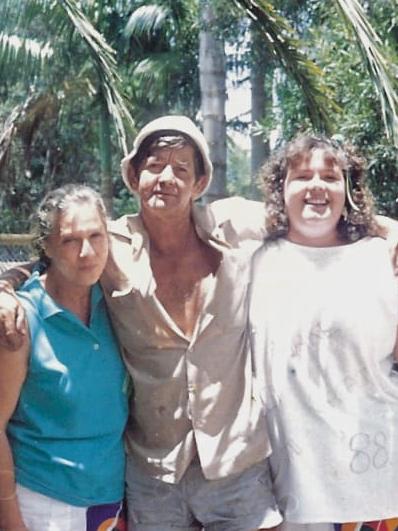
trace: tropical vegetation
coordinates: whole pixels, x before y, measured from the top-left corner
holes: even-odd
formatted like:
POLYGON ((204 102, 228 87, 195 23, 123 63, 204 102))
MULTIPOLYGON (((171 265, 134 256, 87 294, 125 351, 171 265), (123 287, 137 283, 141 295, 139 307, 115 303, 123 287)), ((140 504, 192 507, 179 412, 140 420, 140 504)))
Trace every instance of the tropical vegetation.
POLYGON ((312 129, 334 135, 358 145, 368 159, 371 182, 382 212, 398 217, 397 193, 398 101, 396 93, 398 76, 398 12, 395 0, 335 0, 329 3, 318 0, 84 0, 3 0, 0 4, 0 232, 24 232, 28 229, 30 212, 46 191, 65 182, 86 182, 101 190, 115 216, 135 209, 139 206, 123 186, 119 174, 120 159, 131 145, 135 132, 149 120, 165 113, 185 114, 201 124, 210 144, 216 178, 208 200, 231 193, 261 198, 254 175, 271 148, 301 130, 312 129), (250 116, 225 116, 226 83, 232 76, 237 84, 249 86, 245 106, 252 109, 250 116), (251 137, 252 163, 236 138, 242 131, 251 137))

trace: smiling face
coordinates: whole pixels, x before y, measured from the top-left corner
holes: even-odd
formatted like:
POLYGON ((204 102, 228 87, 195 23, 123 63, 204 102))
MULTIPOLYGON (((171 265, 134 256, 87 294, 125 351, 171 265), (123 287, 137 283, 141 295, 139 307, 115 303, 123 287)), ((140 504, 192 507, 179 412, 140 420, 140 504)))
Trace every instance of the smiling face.
POLYGON ((105 221, 101 215, 96 205, 91 202, 75 202, 67 206, 58 216, 52 232, 45 241, 45 253, 51 260, 47 273, 59 283, 76 288, 86 288, 97 282, 106 264, 108 253, 108 238, 105 221))
POLYGON ((170 211, 189 211, 192 201, 200 195, 206 183, 206 178, 202 176, 196 177, 195 173, 194 148, 188 144, 183 146, 171 148, 166 147, 153 149, 142 163, 137 173, 138 177, 131 180, 131 185, 140 197, 142 210, 144 214, 149 211, 155 212, 170 211))
POLYGON ((316 148, 293 163, 289 165, 284 186, 284 200, 289 223, 287 238, 293 242, 310 246, 329 246, 341 244, 337 229, 337 226, 343 211, 345 203, 345 181, 342 169, 333 155, 328 151, 321 148, 316 148))

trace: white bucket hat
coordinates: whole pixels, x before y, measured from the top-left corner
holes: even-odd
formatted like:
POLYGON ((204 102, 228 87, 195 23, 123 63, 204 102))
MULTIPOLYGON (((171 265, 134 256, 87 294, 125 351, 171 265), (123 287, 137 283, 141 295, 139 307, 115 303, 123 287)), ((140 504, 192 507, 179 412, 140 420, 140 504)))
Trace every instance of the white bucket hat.
POLYGON ((195 124, 188 118, 184 116, 174 115, 167 115, 156 119, 150 122, 143 127, 134 140, 132 151, 125 157, 121 160, 121 169, 123 180, 129 190, 133 192, 129 177, 129 168, 131 163, 136 156, 144 140, 154 133, 162 133, 162 131, 168 134, 174 132, 181 133, 191 139, 198 149, 202 156, 207 182, 201 195, 205 193, 211 183, 213 168, 210 158, 208 145, 204 136, 195 124))

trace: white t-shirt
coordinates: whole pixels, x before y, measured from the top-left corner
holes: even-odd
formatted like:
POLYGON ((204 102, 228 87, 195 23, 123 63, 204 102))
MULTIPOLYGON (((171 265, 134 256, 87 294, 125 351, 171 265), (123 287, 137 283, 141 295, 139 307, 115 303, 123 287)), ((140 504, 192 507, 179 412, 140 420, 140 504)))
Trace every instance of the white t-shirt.
POLYGON ((267 415, 273 452, 271 460, 277 498, 287 521, 299 523, 366 521, 398 516, 398 377, 391 375, 392 356, 398 320, 398 288, 393 273, 386 243, 378 238, 367 238, 355 243, 339 247, 319 248, 301 246, 282 239, 267 243, 254 254, 251 292, 250 317, 254 358, 258 387, 267 415))

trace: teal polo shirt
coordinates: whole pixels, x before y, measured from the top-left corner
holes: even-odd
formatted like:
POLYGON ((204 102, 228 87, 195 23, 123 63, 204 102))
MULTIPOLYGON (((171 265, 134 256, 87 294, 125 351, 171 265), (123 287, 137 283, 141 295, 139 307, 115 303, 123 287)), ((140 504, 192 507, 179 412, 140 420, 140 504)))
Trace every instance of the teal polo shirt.
POLYGON ((91 315, 88 327, 68 310, 58 305, 43 288, 39 279, 39 274, 35 273, 22 287, 18 295, 26 311, 31 340, 31 350, 27 377, 23 385, 17 407, 8 425, 7 431, 13 453, 17 482, 29 489, 76 506, 87 506, 117 501, 123 498, 125 460, 122 437, 127 418, 127 378, 118 347, 108 316, 101 288, 98 284, 91 288, 91 315))

